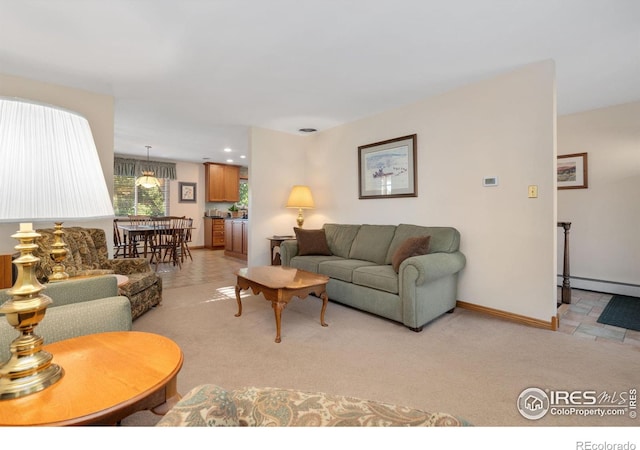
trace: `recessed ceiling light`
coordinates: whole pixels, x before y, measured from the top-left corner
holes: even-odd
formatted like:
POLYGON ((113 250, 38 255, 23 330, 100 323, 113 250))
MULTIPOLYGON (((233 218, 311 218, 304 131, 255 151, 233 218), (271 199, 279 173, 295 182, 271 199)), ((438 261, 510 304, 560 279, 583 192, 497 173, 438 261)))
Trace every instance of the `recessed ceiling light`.
POLYGON ((204 157, 203 160, 208 160, 211 158, 207 157, 204 157))
POLYGON ((317 131, 317 129, 313 128, 301 128, 297 131, 304 133, 312 133, 317 131))
POLYGON ((245 159, 247 157, 245 155, 241 155, 240 157, 241 159, 245 159))
POLYGON ((233 162, 233 159, 227 159, 226 162, 231 163, 233 162))
POLYGON ((227 153, 232 151, 232 149, 227 147, 227 148, 224 149, 224 152, 228 152, 227 153))

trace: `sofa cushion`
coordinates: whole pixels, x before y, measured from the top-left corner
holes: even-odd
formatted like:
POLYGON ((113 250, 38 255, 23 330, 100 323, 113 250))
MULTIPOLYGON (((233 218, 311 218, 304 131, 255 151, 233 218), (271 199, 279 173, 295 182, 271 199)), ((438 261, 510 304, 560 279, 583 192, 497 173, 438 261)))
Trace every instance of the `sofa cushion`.
POLYGON ((397 249, 407 238, 412 237, 430 235, 430 253, 451 253, 459 250, 460 234, 454 227, 428 227, 405 224, 401 224, 396 227, 395 234, 389 247, 385 263, 391 265, 393 255, 397 249))
POLYGON ((348 258, 353 241, 361 226, 362 225, 354 225, 346 224, 348 225, 334 224, 325 224, 323 227, 325 230, 327 242, 330 250, 332 254, 344 258, 348 258))
POLYGON ((399 290, 398 276, 391 266, 387 265, 374 265, 370 266, 360 267, 353 270, 352 279, 353 277, 353 284, 369 287, 374 289, 381 290, 394 294, 398 294, 399 290))
POLYGON ((340 260, 345 259, 337 256, 326 255, 328 256, 320 255, 310 255, 302 257, 298 256, 293 257, 290 261, 289 266, 295 268, 304 270, 315 273, 318 273, 319 264, 325 261, 340 260))
POLYGON ((356 259, 374 262, 377 264, 385 264, 385 261, 389 246, 394 236, 395 232, 396 226, 392 225, 365 225, 361 226, 353 242, 349 256, 350 259, 356 259))
POLYGON ((353 259, 341 259, 339 260, 330 260, 321 262, 318 267, 318 273, 329 276, 329 277, 347 282, 352 282, 352 274, 354 269, 361 267, 375 265, 373 262, 353 259))
POLYGON ((233 425, 257 427, 385 427, 468 426, 468 422, 446 413, 432 413, 404 406, 351 397, 325 393, 276 388, 248 387, 227 391, 215 385, 200 385, 190 391, 158 422, 157 426, 229 426, 233 425))
POLYGON ((397 249, 392 257, 392 266, 395 272, 398 273, 400 265, 407 258, 414 256, 424 255, 429 253, 430 241, 431 236, 420 236, 407 238, 397 249))
POLYGON ((190 391, 158 422, 157 426, 163 426, 167 427, 178 426, 200 427, 203 426, 240 426, 237 414, 237 408, 229 392, 222 388, 212 384, 198 385, 190 391))
POLYGON ((328 246, 324 229, 310 230, 294 227, 296 238, 298 245, 298 256, 315 255, 331 255, 331 252, 328 246))

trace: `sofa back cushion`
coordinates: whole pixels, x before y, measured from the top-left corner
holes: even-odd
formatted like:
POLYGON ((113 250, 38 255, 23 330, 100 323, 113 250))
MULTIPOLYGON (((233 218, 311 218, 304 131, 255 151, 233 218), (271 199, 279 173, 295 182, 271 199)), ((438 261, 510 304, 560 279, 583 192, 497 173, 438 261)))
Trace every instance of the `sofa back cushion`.
POLYGON ((369 225, 365 224, 360 227, 351 247, 349 258, 370 261, 380 265, 387 264, 385 260, 396 229, 396 225, 369 225))
MULTIPOLYGON (((65 271, 71 276, 76 276, 88 270, 100 269, 108 258, 108 251, 105 233, 103 229, 78 227, 64 227, 63 241, 67 244, 67 255, 64 261, 65 271)), ((37 268, 37 276, 40 281, 46 281, 53 270, 54 263, 51 259, 50 254, 55 238, 53 227, 35 230, 42 235, 36 241, 38 247, 33 254, 41 259, 37 268)))
POLYGON ((429 244, 429 253, 451 253, 459 250, 460 238, 460 234, 454 227, 428 227, 406 224, 401 224, 396 227, 395 235, 388 248, 388 252, 386 255, 386 264, 391 264, 393 256, 397 249, 409 238, 423 236, 431 236, 429 244))
POLYGON ((323 228, 324 228, 328 245, 330 250, 333 255, 342 257, 343 258, 349 258, 349 255, 353 241, 361 226, 362 225, 340 224, 324 224, 323 228))

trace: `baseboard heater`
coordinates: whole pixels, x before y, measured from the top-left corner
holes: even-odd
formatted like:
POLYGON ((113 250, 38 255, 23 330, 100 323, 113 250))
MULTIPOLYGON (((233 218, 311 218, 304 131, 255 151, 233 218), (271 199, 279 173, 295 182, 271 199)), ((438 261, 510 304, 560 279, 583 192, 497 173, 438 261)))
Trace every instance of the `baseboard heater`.
POLYGON ((496 309, 458 300, 455 306, 465 309, 479 312, 511 321, 539 328, 547 329, 555 332, 559 326, 559 319, 558 315, 552 317, 548 322, 543 320, 529 317, 496 309))
MULTIPOLYGON (((619 282, 581 277, 571 276, 570 281, 571 288, 579 289, 612 294, 640 297, 640 285, 631 283, 619 282)), ((557 274, 557 282, 558 286, 562 286, 562 276, 557 274)))

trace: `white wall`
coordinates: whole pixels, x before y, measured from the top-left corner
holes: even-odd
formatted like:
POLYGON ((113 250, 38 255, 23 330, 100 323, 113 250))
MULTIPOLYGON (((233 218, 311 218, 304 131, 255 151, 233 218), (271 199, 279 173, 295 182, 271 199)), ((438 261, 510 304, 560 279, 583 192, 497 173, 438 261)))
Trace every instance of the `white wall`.
MULTIPOLYGON (((114 137, 114 102, 113 97, 17 77, 0 74, 0 96, 17 97, 49 104, 65 108, 83 115, 89 121, 109 192, 113 194, 113 159, 114 137)), ((2 223, 0 227, 0 254, 10 254, 15 252, 14 247, 19 243, 10 237, 18 230, 20 224, 2 223)), ((112 223, 110 219, 84 222, 76 221, 65 222, 63 226, 87 226, 105 229, 108 238, 112 234, 112 223)), ((39 228, 48 228, 53 227, 53 223, 40 223, 33 226, 39 228)), ((11 192, 1 192, 0 196, 9 196, 11 192)), ((34 173, 33 177, 38 177, 38 173, 34 173)))
POLYGON ((184 162, 176 162, 177 180, 171 180, 169 189, 170 193, 169 210, 171 215, 178 216, 184 216, 193 218, 192 242, 191 247, 199 247, 204 246, 204 222, 203 218, 205 207, 206 189, 204 181, 204 168, 203 164, 190 163, 184 162), (179 182, 185 182, 196 183, 196 203, 183 203, 179 202, 179 182))
MULTIPOLYGON (((249 198, 249 232, 248 265, 270 265, 270 246, 267 237, 274 235, 286 235, 293 234, 293 228, 296 224, 297 210, 284 208, 292 185, 305 184, 306 180, 305 164, 307 149, 310 141, 308 137, 289 134, 261 128, 252 128, 250 137, 249 198)), ((313 223, 313 214, 305 214, 308 219, 305 225, 313 223)), ((322 211, 324 205, 316 201, 318 210, 322 211)))
MULTIPOLYGON (((558 155, 588 152, 588 189, 559 190, 558 195, 558 218, 562 221, 572 222, 569 238, 570 248, 571 286, 575 287, 619 294, 640 296, 640 237, 638 230, 640 218, 640 101, 621 105, 558 117, 558 155)), ((562 272, 562 237, 559 233, 558 270, 562 272)))
POLYGON ((254 129, 252 145, 251 185, 252 193, 250 264, 268 264, 266 236, 276 233, 289 233, 296 216, 283 208, 290 185, 302 182, 311 186, 317 208, 307 215, 306 228, 318 228, 325 222, 390 224, 407 223, 434 226, 454 226, 460 230, 462 238, 461 248, 469 260, 460 278, 458 299, 472 303, 546 321, 556 314, 556 268, 555 111, 555 67, 553 62, 546 61, 433 98, 308 136, 305 163, 300 160, 301 138, 254 129), (358 200, 357 146, 417 133, 418 198, 358 200), (483 176, 499 176, 500 186, 491 188, 482 187, 483 176), (539 185, 538 199, 526 198, 529 184, 539 185))

